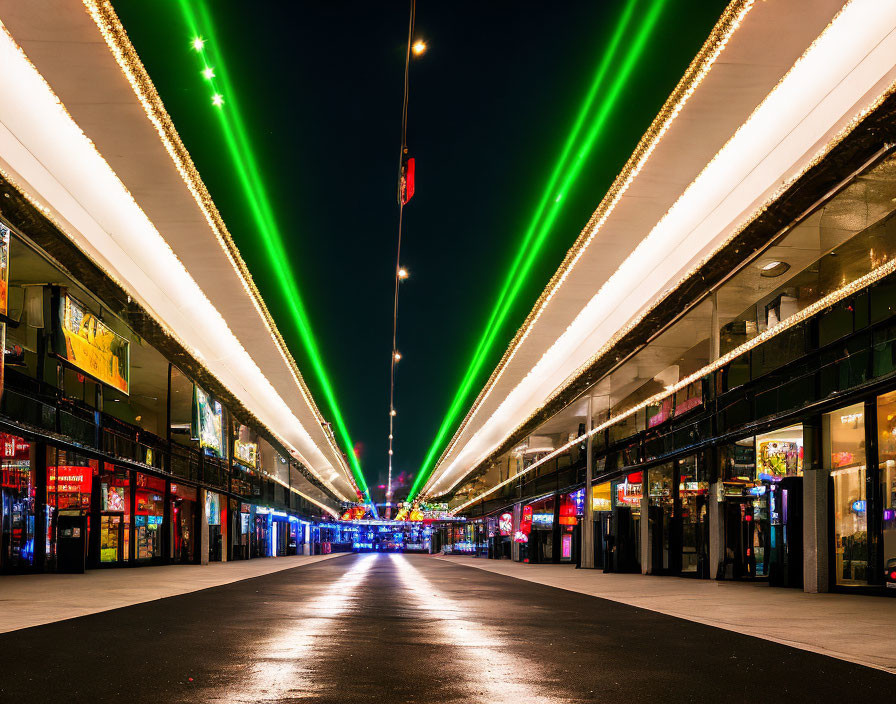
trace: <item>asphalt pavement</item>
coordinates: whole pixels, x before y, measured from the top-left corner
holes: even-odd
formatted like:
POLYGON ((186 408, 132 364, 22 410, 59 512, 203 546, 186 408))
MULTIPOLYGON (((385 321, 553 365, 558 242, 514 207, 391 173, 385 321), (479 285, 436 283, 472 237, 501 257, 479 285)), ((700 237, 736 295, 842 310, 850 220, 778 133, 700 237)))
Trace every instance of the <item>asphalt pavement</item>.
POLYGON ((531 704, 562 702, 836 702, 889 698, 896 687, 896 678, 882 671, 631 606, 461 566, 427 556, 373 554, 348 556, 194 592, 0 635, 0 702, 123 702, 127 704, 182 702, 446 703, 531 704))

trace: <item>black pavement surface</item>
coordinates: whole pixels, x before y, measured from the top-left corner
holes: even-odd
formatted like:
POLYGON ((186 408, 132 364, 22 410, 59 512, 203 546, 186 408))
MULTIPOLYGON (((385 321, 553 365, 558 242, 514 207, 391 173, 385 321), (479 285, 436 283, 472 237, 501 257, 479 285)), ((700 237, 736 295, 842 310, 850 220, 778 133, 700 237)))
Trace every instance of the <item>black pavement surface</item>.
POLYGON ((328 704, 404 702, 518 704, 553 702, 841 702, 891 699, 896 691, 896 678, 884 672, 622 604, 494 574, 425 556, 352 555, 188 594, 0 635, 0 702, 122 702, 126 704, 173 702, 316 702, 328 704))

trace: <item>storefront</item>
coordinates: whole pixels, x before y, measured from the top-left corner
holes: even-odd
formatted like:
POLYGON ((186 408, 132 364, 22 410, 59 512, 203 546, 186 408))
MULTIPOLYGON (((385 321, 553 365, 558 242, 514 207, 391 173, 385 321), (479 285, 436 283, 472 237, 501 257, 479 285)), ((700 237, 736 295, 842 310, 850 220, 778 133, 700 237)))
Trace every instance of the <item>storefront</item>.
POLYGON ((669 574, 704 577, 708 576, 708 508, 709 488, 708 473, 702 453, 659 465, 647 470, 648 484, 648 554, 649 572, 655 574, 669 574))
POLYGON ((172 482, 170 487, 171 491, 170 528, 172 537, 170 558, 174 563, 185 564, 194 564, 198 562, 197 544, 200 533, 198 502, 198 488, 181 483, 172 482))
POLYGON ((0 573, 32 569, 34 562, 35 524, 35 498, 37 486, 31 444, 20 437, 0 432, 0 510, 0 573))
POLYGON ((626 573, 641 572, 641 530, 643 483, 643 472, 634 472, 611 482, 613 506, 612 514, 606 533, 607 556, 605 570, 626 573))
POLYGON ((803 520, 802 505, 803 483, 803 425, 793 425, 761 435, 740 440, 725 448, 722 454, 722 478, 725 549, 723 576, 729 579, 754 579, 767 580, 778 586, 802 587, 802 540, 803 520))
MULTIPOLYGON (((127 563, 130 557, 131 511, 131 472, 110 463, 104 463, 98 478, 100 499, 97 513, 92 518, 98 526, 97 546, 98 558, 89 559, 90 565, 109 566, 120 566, 127 563)), ((96 544, 91 539, 91 545, 96 544)))
POLYGON ((208 526, 208 558, 210 562, 221 561, 226 554, 226 547, 224 543, 227 534, 221 527, 226 524, 226 500, 222 495, 212 491, 206 491, 206 514, 208 526))
POLYGON ((136 477, 134 522, 135 530, 135 557, 138 562, 144 563, 161 561, 164 554, 163 549, 165 517, 165 497, 166 481, 160 478, 137 472, 136 477))

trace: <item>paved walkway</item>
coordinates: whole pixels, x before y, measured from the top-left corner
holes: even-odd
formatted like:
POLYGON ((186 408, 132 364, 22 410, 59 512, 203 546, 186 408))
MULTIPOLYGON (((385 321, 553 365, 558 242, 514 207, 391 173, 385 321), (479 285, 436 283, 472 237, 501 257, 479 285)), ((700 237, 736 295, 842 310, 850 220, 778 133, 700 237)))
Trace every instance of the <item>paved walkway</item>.
POLYGON ((0 651, 6 655, 0 673, 0 702, 65 702, 69 704, 257 704, 261 702, 332 704, 690 704, 697 702, 750 702, 803 704, 889 701, 896 680, 887 672, 640 608, 467 567, 422 555, 368 554, 333 559, 198 591, 0 635, 0 651))
POLYGON ((598 597, 756 637, 896 673, 896 598, 839 594, 812 594, 755 583, 723 582, 682 578, 621 574, 606 574, 601 571, 576 569, 567 565, 537 565, 459 556, 439 556, 437 559, 540 584, 598 597))
POLYGON ((0 633, 31 627, 219 586, 346 555, 342 553, 318 556, 298 556, 245 560, 205 565, 179 565, 91 570, 84 574, 49 574, 0 576, 0 633))

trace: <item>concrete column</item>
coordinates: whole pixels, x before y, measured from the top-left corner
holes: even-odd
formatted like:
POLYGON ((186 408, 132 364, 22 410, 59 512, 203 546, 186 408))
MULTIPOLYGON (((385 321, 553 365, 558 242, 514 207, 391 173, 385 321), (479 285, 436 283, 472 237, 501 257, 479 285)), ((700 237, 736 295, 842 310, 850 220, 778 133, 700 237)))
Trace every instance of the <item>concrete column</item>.
POLYGON ((593 418, 592 398, 589 396, 587 403, 586 432, 587 436, 586 449, 586 470, 585 491, 583 525, 581 530, 582 538, 581 557, 580 564, 582 568, 594 569, 594 536, 592 491, 593 481, 593 438, 591 434, 593 418))
POLYGON ((519 562, 520 560, 520 545, 514 539, 514 535, 519 530, 522 508, 522 503, 516 503, 513 508, 512 538, 512 551, 511 553, 512 561, 519 562))
POLYGON ((804 456, 803 465, 803 571, 804 591, 810 593, 828 592, 829 588, 828 494, 829 471, 824 468, 827 463, 823 461, 821 429, 817 424, 805 423, 803 427, 804 456))
POLYGON ((310 524, 304 524, 303 529, 304 538, 303 547, 303 555, 311 555, 310 536, 310 524))
MULTIPOLYGON (((709 579, 720 579, 724 578, 723 570, 725 553, 723 498, 723 483, 715 474, 716 478, 710 485, 708 509, 709 551, 709 579)), ((717 457, 717 452, 711 452, 709 457, 717 457)))
POLYGON ((206 489, 200 488, 198 492, 198 498, 200 518, 200 538, 199 542, 200 560, 200 565, 207 565, 209 562, 209 532, 207 504, 206 502, 208 493, 206 489))
POLYGON ((641 521, 640 522, 640 552, 641 570, 642 574, 649 574, 650 570, 652 553, 650 541, 649 518, 648 520, 649 507, 648 472, 645 469, 642 473, 641 521))

